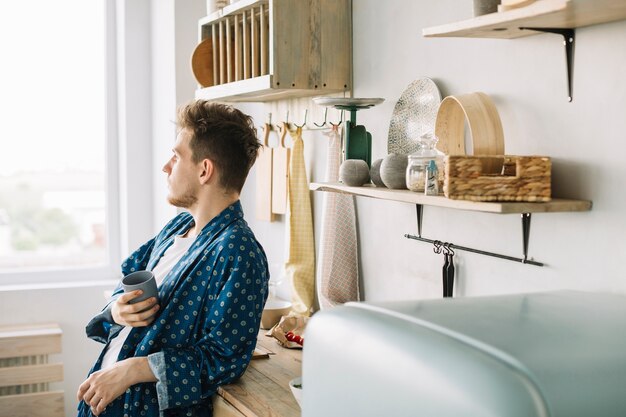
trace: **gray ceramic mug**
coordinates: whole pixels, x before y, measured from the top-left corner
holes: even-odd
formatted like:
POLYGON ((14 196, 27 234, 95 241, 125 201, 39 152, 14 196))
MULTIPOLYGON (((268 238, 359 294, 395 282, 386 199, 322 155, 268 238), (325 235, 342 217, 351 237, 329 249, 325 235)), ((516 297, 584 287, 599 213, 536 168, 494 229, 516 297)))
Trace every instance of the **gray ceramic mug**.
POLYGON ((128 302, 132 304, 145 300, 151 297, 158 297, 158 291, 155 276, 151 271, 144 270, 134 272, 126 276, 122 280, 122 285, 125 292, 131 292, 137 290, 142 290, 144 293, 128 302))

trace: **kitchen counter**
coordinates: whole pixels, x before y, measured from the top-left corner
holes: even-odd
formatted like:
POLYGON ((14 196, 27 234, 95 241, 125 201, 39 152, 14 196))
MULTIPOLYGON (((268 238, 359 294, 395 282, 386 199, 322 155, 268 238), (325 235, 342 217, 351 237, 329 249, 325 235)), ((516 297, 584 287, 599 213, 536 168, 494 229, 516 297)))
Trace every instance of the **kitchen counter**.
POLYGON ((280 346, 273 338, 265 336, 266 330, 261 330, 258 335, 257 349, 270 353, 268 358, 254 358, 241 378, 236 382, 219 388, 214 400, 214 417, 262 417, 266 416, 279 417, 293 417, 300 416, 300 409, 288 386, 290 380, 301 375, 301 365, 302 351, 298 349, 287 349, 280 346))

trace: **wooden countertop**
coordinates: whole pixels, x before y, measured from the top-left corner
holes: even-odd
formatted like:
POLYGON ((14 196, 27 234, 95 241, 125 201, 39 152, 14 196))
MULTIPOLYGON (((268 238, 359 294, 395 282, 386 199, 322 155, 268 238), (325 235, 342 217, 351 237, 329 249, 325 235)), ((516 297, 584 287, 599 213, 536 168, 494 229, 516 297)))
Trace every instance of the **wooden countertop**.
POLYGON ((214 417, 238 416, 255 417, 296 417, 301 415, 300 408, 292 394, 289 387, 290 380, 301 375, 301 365, 302 351, 298 349, 287 349, 280 346, 274 338, 265 336, 266 330, 260 330, 258 337, 257 347, 270 352, 269 358, 253 359, 242 377, 235 383, 223 386, 218 389, 214 404, 215 410, 214 417))

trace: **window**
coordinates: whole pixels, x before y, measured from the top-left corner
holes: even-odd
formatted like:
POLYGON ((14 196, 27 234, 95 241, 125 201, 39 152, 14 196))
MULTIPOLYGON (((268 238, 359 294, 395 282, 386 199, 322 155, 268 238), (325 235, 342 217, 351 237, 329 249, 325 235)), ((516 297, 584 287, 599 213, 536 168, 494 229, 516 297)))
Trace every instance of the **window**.
MULTIPOLYGON (((107 214, 115 212, 109 208, 107 187, 111 179, 106 149, 109 144, 106 114, 106 93, 115 89, 107 88, 106 59, 114 53, 107 51, 107 36, 113 37, 108 28, 112 13, 102 1, 68 0, 26 0, 0 4, 0 49, 3 55, 3 63, 0 67, 0 106, 1 133, 0 166, 0 276, 41 273, 57 277, 50 271, 107 268, 111 265, 111 233, 116 220, 107 214)), ((12 283, 21 281, 17 277, 12 283)))

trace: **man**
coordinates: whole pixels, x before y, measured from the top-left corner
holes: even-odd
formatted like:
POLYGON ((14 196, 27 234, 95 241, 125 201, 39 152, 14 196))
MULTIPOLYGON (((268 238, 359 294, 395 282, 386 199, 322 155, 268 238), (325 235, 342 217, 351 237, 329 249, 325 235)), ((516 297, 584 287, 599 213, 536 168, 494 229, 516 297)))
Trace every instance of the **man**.
POLYGON ((112 302, 87 325, 88 337, 107 344, 78 391, 78 416, 212 416, 211 398, 218 386, 229 383, 241 376, 252 357, 263 307, 266 300, 269 275, 265 253, 243 218, 239 195, 260 146, 251 118, 231 107, 199 100, 179 109, 177 120, 178 132, 172 156, 162 169, 167 175, 170 203, 188 211, 178 215, 165 226, 161 232, 131 255, 122 265, 123 275, 145 269, 153 271, 159 285, 159 299, 150 299, 134 304, 129 303, 140 293, 124 293, 120 285, 114 292, 112 302))

